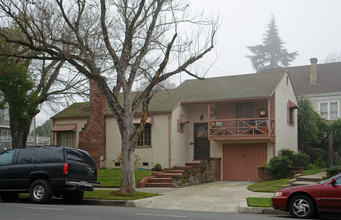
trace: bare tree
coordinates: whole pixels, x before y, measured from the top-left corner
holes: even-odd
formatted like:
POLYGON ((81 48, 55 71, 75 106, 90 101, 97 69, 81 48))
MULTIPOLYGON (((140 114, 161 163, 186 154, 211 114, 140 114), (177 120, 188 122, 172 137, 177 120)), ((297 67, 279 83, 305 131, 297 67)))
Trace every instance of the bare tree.
MULTIPOLYGON (((18 25, 27 37, 28 41, 21 41, 0 32, 0 36, 10 43, 18 44, 38 52, 42 51, 49 54, 49 59, 67 61, 88 78, 94 80, 104 96, 116 120, 120 131, 122 142, 122 163, 121 192, 135 192, 134 165, 134 152, 138 136, 142 131, 146 122, 149 103, 152 97, 152 90, 156 85, 174 75, 183 72, 198 78, 202 77, 199 73, 191 72, 192 65, 213 49, 217 21, 204 17, 202 13, 189 14, 189 4, 182 0, 101 0, 99 5, 97 1, 73 0, 69 1, 57 0, 37 0, 33 1, 21 0, 3 0, 0 4, 2 19, 8 19, 18 25), (137 93, 132 92, 133 84, 142 79, 149 80, 148 86, 143 90, 137 93), (142 117, 140 124, 136 127, 133 123, 133 117, 138 109, 142 109, 141 113, 142 117), (123 97, 119 101, 119 94, 123 97), (107 82, 103 77, 107 77, 107 82)), ((31 56, 32 59, 41 59, 37 56, 31 56)))
POLYGON ((341 62, 341 53, 339 52, 331 52, 333 53, 329 53, 327 57, 325 59, 324 63, 328 63, 341 62))

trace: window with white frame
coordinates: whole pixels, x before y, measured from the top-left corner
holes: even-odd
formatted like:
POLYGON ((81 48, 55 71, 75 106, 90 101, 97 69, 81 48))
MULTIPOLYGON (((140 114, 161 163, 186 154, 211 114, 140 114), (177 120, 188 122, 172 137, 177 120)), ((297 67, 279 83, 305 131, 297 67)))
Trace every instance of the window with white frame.
POLYGON ((319 102, 318 108, 320 117, 327 120, 337 120, 339 117, 339 102, 337 101, 330 101, 328 102, 319 102))

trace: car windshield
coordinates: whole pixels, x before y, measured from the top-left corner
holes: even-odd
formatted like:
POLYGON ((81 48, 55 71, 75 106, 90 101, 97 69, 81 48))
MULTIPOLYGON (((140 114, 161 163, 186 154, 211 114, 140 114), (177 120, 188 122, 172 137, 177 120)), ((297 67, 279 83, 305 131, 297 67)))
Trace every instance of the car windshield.
POLYGON ((320 182, 320 184, 323 184, 334 178, 335 178, 341 174, 338 174, 326 180, 320 182))

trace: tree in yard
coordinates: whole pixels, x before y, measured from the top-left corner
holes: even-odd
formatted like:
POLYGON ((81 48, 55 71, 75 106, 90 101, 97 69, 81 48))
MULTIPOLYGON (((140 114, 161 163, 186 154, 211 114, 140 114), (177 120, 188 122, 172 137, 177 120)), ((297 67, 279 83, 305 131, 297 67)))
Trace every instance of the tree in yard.
POLYGON ((341 163, 341 120, 340 118, 337 120, 332 122, 329 127, 329 134, 330 138, 329 140, 331 143, 334 151, 335 150, 336 152, 335 157, 334 159, 338 166, 339 165, 340 167, 341 163))
MULTIPOLYGON (((169 0, 137 0, 97 1, 73 0, 65 2, 61 0, 37 0, 33 2, 22 0, 2 0, 0 4, 0 13, 7 16, 2 18, 15 22, 26 36, 28 40, 22 41, 0 32, 0 36, 8 42, 13 44, 17 44, 38 52, 42 51, 49 55, 50 60, 61 60, 69 63, 88 78, 94 81, 104 96, 115 118, 120 131, 122 146, 121 145, 122 163, 121 192, 135 192, 134 159, 136 142, 146 123, 149 103, 153 95, 152 91, 154 87, 163 81, 181 72, 200 78, 199 74, 191 71, 192 65, 213 49, 216 29, 216 21, 204 18, 202 14, 189 14, 189 5, 183 1, 169 0), (144 90, 136 93, 132 91, 133 85, 142 80, 149 82, 144 90), (136 127, 133 123, 133 117, 138 112, 142 115, 140 124, 136 127)), ((31 56, 32 60, 41 58, 31 56)))
POLYGON ((283 46, 284 43, 280 37, 278 31, 274 16, 272 17, 270 22, 268 25, 268 29, 265 34, 263 40, 263 44, 252 46, 247 46, 247 48, 255 55, 251 55, 245 56, 251 60, 253 68, 258 72, 262 70, 269 69, 273 69, 283 67, 288 67, 290 62, 294 61, 298 53, 296 52, 289 53, 283 46))
POLYGON ((326 125, 322 120, 319 115, 315 112, 312 106, 312 104, 310 100, 302 96, 300 96, 298 102, 298 106, 299 106, 297 118, 298 122, 298 146, 300 151, 304 152, 304 150, 307 144, 320 144, 324 139, 324 130, 322 129, 326 129, 326 125))
MULTIPOLYGON (((19 148, 25 146, 30 130, 31 123, 34 116, 39 113, 40 104, 51 100, 53 96, 64 95, 69 92, 71 92, 71 88, 78 90, 81 87, 76 88, 75 83, 79 83, 78 79, 66 83, 60 75, 60 70, 63 65, 64 61, 52 60, 54 61, 47 61, 43 60, 42 62, 34 61, 25 58, 29 56, 33 56, 33 53, 28 52, 20 45, 6 43, 3 38, 0 38, 0 53, 2 56, 0 62, 0 92, 3 98, 0 104, 0 108, 4 107, 7 102, 9 109, 10 126, 12 141, 12 148, 19 148), (14 56, 4 56, 10 54, 14 56)), ((21 41, 25 41, 25 37, 13 26, 1 29, 1 33, 6 34, 6 36, 14 36, 21 41)), ((34 56, 39 56, 36 52, 34 56)))
MULTIPOLYGON (((52 121, 50 120, 46 120, 42 125, 37 127, 36 130, 36 135, 43 137, 51 137, 52 123, 52 121)), ((31 132, 31 135, 33 135, 33 132, 31 132)))

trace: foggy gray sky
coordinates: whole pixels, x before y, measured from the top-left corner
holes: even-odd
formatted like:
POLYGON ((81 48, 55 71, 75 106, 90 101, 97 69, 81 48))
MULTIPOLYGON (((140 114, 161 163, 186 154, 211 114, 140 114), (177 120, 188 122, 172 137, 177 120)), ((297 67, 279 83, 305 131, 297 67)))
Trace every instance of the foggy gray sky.
MULTIPOLYGON (((207 15, 217 16, 218 12, 220 19, 220 26, 217 35, 215 51, 202 59, 197 64, 206 68, 217 58, 217 60, 207 74, 206 77, 213 77, 229 75, 252 73, 254 72, 250 60, 244 56, 251 54, 246 47, 262 43, 262 40, 272 15, 275 17, 280 37, 285 43, 284 47, 290 52, 297 51, 299 54, 291 66, 304 65, 310 65, 309 58, 316 57, 321 64, 330 53, 341 53, 341 0, 188 0, 191 5, 191 10, 204 9, 207 15)), ((42 124, 45 120, 52 116, 43 111, 37 118, 38 124, 42 124)), ((181 74, 181 80, 183 81, 187 78, 185 74, 181 74)))
MULTIPOLYGON (((298 51, 299 54, 291 66, 304 65, 310 64, 309 58, 316 57, 321 64, 329 54, 334 52, 341 53, 341 0, 190 0, 192 8, 204 8, 205 12, 214 16, 219 13, 221 20, 221 24, 217 34, 216 52, 218 56, 217 60, 207 75, 209 77, 248 73, 254 72, 250 60, 244 56, 252 54, 245 46, 251 46, 262 43, 262 40, 272 15, 275 17, 281 39, 285 42, 284 46, 289 52, 298 51)), ((198 62, 201 66, 207 66, 212 60, 211 55, 198 62)))

